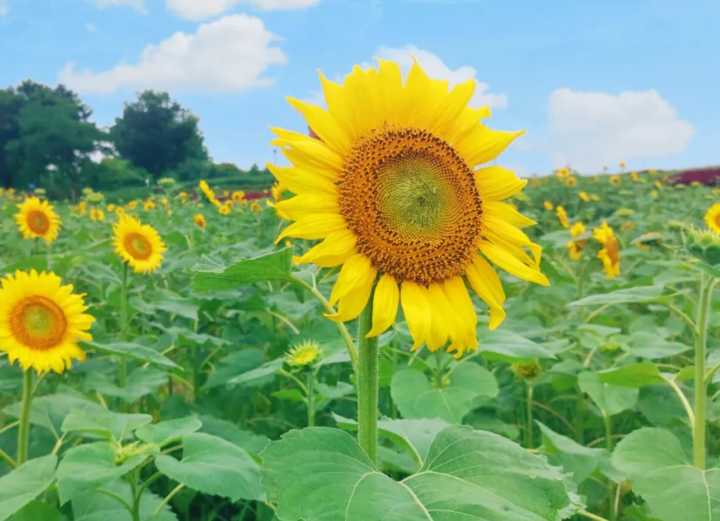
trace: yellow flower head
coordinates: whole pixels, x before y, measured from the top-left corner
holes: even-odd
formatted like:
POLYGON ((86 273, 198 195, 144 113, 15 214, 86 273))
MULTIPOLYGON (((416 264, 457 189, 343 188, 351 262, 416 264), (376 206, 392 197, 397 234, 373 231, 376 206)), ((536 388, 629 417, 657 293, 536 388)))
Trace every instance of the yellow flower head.
POLYGON ((649 173, 652 175, 658 174, 657 173, 657 169, 649 169, 649 173))
POLYGON ((621 177, 618 175, 614 175, 610 176, 610 184, 615 187, 619 186, 621 183, 621 177))
POLYGON ((556 208, 556 215, 561 225, 565 228, 569 228, 569 222, 568 218, 567 213, 563 206, 559 205, 556 208))
POLYGON ((567 179, 565 181, 566 186, 571 187, 576 187, 577 185, 577 180, 576 178, 571 176, 572 177, 567 177, 567 179))
POLYGON ((708 209, 704 217, 704 220, 708 228, 718 234, 720 234, 720 203, 715 203, 708 209))
POLYGON ((566 168, 561 168, 556 170, 556 172, 558 179, 563 180, 569 176, 570 174, 570 170, 566 168))
POLYGON ((639 181, 639 176, 637 172, 633 171, 630 174, 632 180, 636 182, 639 181))
POLYGON ((662 234, 655 232, 648 232, 642 234, 632 242, 638 249, 649 250, 651 246, 657 244, 662 241, 662 234))
POLYGON ((589 202, 590 201, 590 197, 586 192, 582 191, 580 191, 578 195, 579 195, 580 199, 585 202, 589 202))
POLYGON ((311 365, 322 359, 322 352, 317 342, 311 341, 306 341, 296 345, 287 352, 285 356, 285 359, 288 364, 293 366, 300 367, 311 365))
POLYGON ((416 61, 404 83, 398 63, 380 60, 378 69, 355 67, 342 85, 320 76, 330 111, 292 98, 288 102, 302 114, 318 138, 274 128, 278 138, 271 143, 281 149, 293 166, 267 166, 279 182, 297 196, 277 202, 275 208, 294 220, 277 238, 278 243, 287 237, 322 241, 297 260, 301 263, 310 262, 323 267, 342 266, 330 298, 330 305, 339 307, 329 318, 336 321, 349 321, 359 317, 375 287, 371 337, 381 334, 393 324, 400 304, 416 349, 425 343, 432 352, 445 346, 457 356, 479 347, 476 335, 477 318, 466 282, 490 305, 490 328, 496 328, 504 319, 502 284, 491 262, 520 278, 544 285, 549 284, 539 267, 541 251, 518 227, 535 224, 502 202, 521 191, 527 182, 501 166, 487 166, 522 132, 502 132, 489 129, 480 121, 489 116, 489 109, 467 107, 477 82, 468 81, 447 92, 447 82, 430 79, 416 61))
POLYGON ((0 351, 6 352, 10 363, 18 361, 24 370, 35 369, 38 374, 51 371, 60 373, 71 367, 72 360, 85 360, 85 353, 77 344, 78 340, 90 341, 92 338, 88 331, 95 319, 85 312, 88 308, 84 305, 83 295, 73 294, 73 285, 62 286, 60 277, 52 273, 38 273, 34 269, 28 273, 19 271, 0 280, 0 351))
MULTIPOLYGON (((569 256, 571 260, 578 260, 582 257, 582 252, 586 246, 588 241, 587 239, 582 239, 578 240, 573 240, 566 245, 569 250, 569 256)), ((586 232, 586 228, 582 222, 576 222, 570 229, 570 233, 573 238, 574 239, 580 236, 586 232)))
POLYGON ((619 165, 620 168, 623 169, 626 167, 626 163, 624 162, 620 162, 619 165))
POLYGON ((127 209, 129 210, 133 210, 136 209, 137 205, 137 201, 130 201, 127 205, 127 209))
POLYGON ((56 240, 59 234, 60 226, 61 222, 59 217, 55 212, 53 207, 46 201, 41 201, 35 197, 30 197, 16 207, 20 210, 15 216, 19 229, 25 239, 42 238, 49 244, 56 240))
POLYGON ((548 201, 544 201, 543 205, 546 210, 551 211, 554 209, 554 206, 552 202, 548 201))
POLYGON ((231 212, 231 207, 227 205, 221 205, 218 209, 219 213, 223 215, 229 215, 231 212))
POLYGON ((234 191, 232 194, 232 200, 237 203, 240 203, 245 197, 245 192, 241 190, 239 191, 234 191))
POLYGON ((601 200, 600 196, 597 194, 591 194, 590 196, 591 200, 597 202, 601 200))
POLYGON ((90 211, 90 219, 93 221, 97 221, 101 222, 105 220, 105 216, 103 210, 92 207, 90 211))
POLYGON ((620 275, 620 260, 619 245, 612 229, 604 220, 601 227, 593 229, 593 236, 597 241, 601 243, 603 247, 598 254, 598 257, 602 262, 608 279, 612 279, 620 275))
POLYGON ((250 210, 251 212, 256 214, 261 213, 263 208, 262 207, 258 201, 253 201, 250 205, 250 210))
POLYGON ((194 225, 204 229, 206 228, 206 220, 203 214, 197 214, 194 216, 193 223, 194 225))
POLYGON ((660 181, 656 180, 655 179, 654 186, 659 190, 661 190, 663 187, 662 183, 660 181))
POLYGON ((110 203, 110 204, 107 205, 106 210, 110 213, 114 212, 115 208, 116 208, 115 204, 110 203))
POLYGON ((155 205, 154 201, 150 200, 146 200, 144 204, 144 209, 147 211, 155 209, 156 205, 155 205))
POLYGON ((114 236, 113 244, 116 252, 136 273, 152 273, 161 267, 163 255, 167 248, 157 231, 150 225, 144 225, 137 219, 129 215, 122 215, 119 223, 113 226, 114 236))

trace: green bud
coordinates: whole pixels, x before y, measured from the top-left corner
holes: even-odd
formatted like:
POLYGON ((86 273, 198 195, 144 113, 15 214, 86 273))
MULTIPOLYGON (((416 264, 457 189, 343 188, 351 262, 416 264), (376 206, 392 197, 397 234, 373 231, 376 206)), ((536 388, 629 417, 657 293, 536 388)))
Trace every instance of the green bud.
POLYGON ((169 188, 175 185, 176 181, 174 178, 168 177, 163 177, 158 180, 158 185, 164 188, 169 188))
POLYGON ((688 229, 684 237, 685 246, 688 252, 704 263, 712 267, 716 267, 720 266, 720 235, 711 230, 693 227, 688 229))

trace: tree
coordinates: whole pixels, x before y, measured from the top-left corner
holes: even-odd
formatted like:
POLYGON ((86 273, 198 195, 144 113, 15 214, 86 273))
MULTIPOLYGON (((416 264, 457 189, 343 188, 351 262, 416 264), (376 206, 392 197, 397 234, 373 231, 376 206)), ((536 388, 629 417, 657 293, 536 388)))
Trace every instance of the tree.
POLYGON ((138 167, 145 169, 156 179, 190 161, 208 161, 208 155, 204 145, 204 139, 198 127, 198 118, 175 101, 166 93, 159 93, 149 90, 141 93, 136 101, 125 105, 122 117, 116 119, 111 131, 111 136, 120 155, 138 167))

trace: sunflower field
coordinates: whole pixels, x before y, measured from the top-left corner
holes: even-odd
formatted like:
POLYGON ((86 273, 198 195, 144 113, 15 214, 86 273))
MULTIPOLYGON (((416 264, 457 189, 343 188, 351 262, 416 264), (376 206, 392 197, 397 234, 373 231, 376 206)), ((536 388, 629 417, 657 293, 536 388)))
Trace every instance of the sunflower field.
POLYGON ((194 189, 180 188, 173 178, 162 178, 146 199, 114 202, 88 188, 76 203, 47 200, 45 192, 0 191, 0 521, 709 521, 720 519, 720 313, 714 289, 720 277, 720 190, 702 185, 671 184, 668 171, 632 171, 622 163, 609 175, 580 176, 569 168, 526 180, 493 163, 521 132, 499 132, 485 125, 488 110, 467 108, 474 81, 448 89, 415 65, 403 86, 397 64, 381 61, 378 70, 356 68, 341 85, 321 77, 329 111, 290 99, 312 129, 311 134, 273 128, 289 166, 267 165, 278 182, 261 193, 245 193, 203 181, 194 189))

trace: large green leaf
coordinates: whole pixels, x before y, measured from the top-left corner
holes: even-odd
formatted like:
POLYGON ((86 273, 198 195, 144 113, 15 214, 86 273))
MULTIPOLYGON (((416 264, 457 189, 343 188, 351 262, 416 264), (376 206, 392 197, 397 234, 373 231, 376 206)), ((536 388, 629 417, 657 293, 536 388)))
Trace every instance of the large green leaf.
MULTIPOLYGON (((34 425, 46 428, 52 432, 58 437, 63 422, 67 415, 74 409, 85 409, 99 411, 105 410, 99 404, 74 395, 58 393, 60 394, 42 396, 34 399, 32 403, 30 417, 30 422, 34 425)), ((13 418, 20 418, 22 410, 22 403, 20 402, 7 407, 2 411, 13 418)))
POLYGON ((578 375, 578 383, 581 390, 590 396, 595 405, 607 415, 612 416, 631 408, 636 404, 638 397, 638 388, 633 388, 621 387, 603 382, 596 372, 585 371, 578 375))
POLYGON ((391 395, 403 417, 408 419, 431 418, 440 418, 451 423, 460 423, 463 417, 474 408, 474 400, 479 397, 495 397, 498 393, 498 387, 494 376, 485 368, 477 364, 469 362, 458 365, 449 377, 449 386, 438 388, 433 386, 428 378, 423 372, 410 368, 399 371, 393 377, 391 385, 391 395))
POLYGON ((133 455, 123 460, 118 461, 116 457, 116 446, 110 442, 97 442, 72 448, 66 452, 58 467, 57 474, 60 503, 64 504, 81 494, 97 487, 101 487, 116 480, 137 467, 145 461, 151 454, 150 452, 133 455))
POLYGON ((591 475, 598 467, 602 458, 610 455, 603 449, 589 448, 579 444, 573 440, 555 432, 541 422, 535 421, 542 434, 543 443, 541 450, 550 457, 550 462, 560 465, 567 471, 573 473, 573 479, 576 483, 580 483, 591 475))
POLYGON ((90 410, 82 409, 72 411, 65 419, 62 426, 63 432, 75 432, 91 434, 108 439, 122 440, 130 437, 134 430, 151 422, 152 416, 145 414, 130 414, 118 413, 107 410, 90 410))
POLYGON ((220 359, 215 369, 209 376, 203 388, 208 389, 222 385, 226 385, 229 381, 237 376, 257 368, 262 364, 264 354, 261 349, 251 348, 232 352, 224 358, 220 359))
POLYGON ((241 499, 258 500, 263 498, 263 492, 260 484, 257 465, 249 454, 234 444, 217 437, 201 433, 195 433, 183 436, 183 458, 179 461, 169 456, 159 456, 155 462, 158 470, 170 478, 200 492, 226 497, 234 501, 241 499))
POLYGON ((204 256, 194 267, 193 286, 194 291, 219 290, 224 290, 239 286, 257 282, 279 280, 288 280, 292 272, 292 248, 285 248, 278 251, 258 256, 254 258, 244 259, 228 267, 221 266, 204 256))
MULTIPOLYGON (((52 505, 39 501, 32 501, 24 507, 8 518, 8 521, 66 521, 66 519, 62 512, 52 505)), ((0 519, 3 519, 1 513, 0 515, 0 519)))
POLYGON ((134 343, 124 342, 111 342, 107 343, 89 342, 84 342, 85 345, 100 352, 137 360, 154 364, 166 367, 175 368, 179 367, 175 362, 149 347, 134 343))
POLYGON ((622 387, 637 388, 649 385, 664 383, 665 379, 660 372, 659 368, 653 362, 643 362, 632 364, 604 370, 596 372, 601 381, 613 385, 622 387))
POLYGON ((634 491, 642 497, 650 507, 652 515, 663 521, 715 521, 720 518, 720 469, 716 468, 702 471, 690 464, 678 439, 668 431, 656 428, 642 428, 627 435, 617 446, 613 455, 613 464, 630 477, 634 491))
POLYGON ((188 416, 188 417, 165 421, 155 424, 146 424, 142 426, 135 431, 135 435, 138 439, 147 443, 154 443, 162 447, 166 445, 179 440, 184 436, 192 433, 198 430, 202 427, 202 422, 195 416, 188 416))
POLYGON ((496 330, 484 332, 481 336, 479 349, 483 356, 488 359, 512 362, 549 358, 555 358, 554 354, 541 345, 520 335, 509 330, 496 330))
POLYGON ((127 378, 126 386, 122 387, 118 386, 114 377, 105 375, 100 373, 90 373, 86 378, 84 382, 84 389, 98 391, 101 395, 121 398, 128 403, 133 403, 146 395, 154 393, 159 387, 167 383, 167 376, 165 372, 155 367, 138 367, 131 371, 127 378))
POLYGON ((149 315, 155 315, 158 311, 162 311, 192 320, 197 320, 197 306, 191 298, 186 298, 167 290, 158 289, 150 293, 144 293, 142 298, 138 296, 131 297, 129 300, 131 306, 141 313, 149 315))
POLYGON ((4 476, 0 478, 0 521, 3 521, 27 505, 43 492, 54 482, 57 463, 57 458, 54 454, 31 460, 26 462, 4 476))
POLYGON ((660 299, 663 295, 664 290, 663 286, 642 286, 617 290, 609 293, 592 295, 575 301, 568 304, 568 306, 583 306, 613 304, 650 302, 660 299))
POLYGON ((284 362, 282 358, 279 358, 268 362, 254 369, 230 378, 227 383, 231 385, 258 386, 272 381, 276 372, 282 367, 284 362))
POLYGON ((655 359, 666 358, 677 355, 692 349, 692 347, 678 342, 669 341, 659 336, 647 331, 635 331, 630 337, 627 343, 627 349, 632 355, 649 359, 655 359))
POLYGON ((451 426, 441 431, 431 444, 425 463, 419 472, 399 482, 378 471, 352 437, 341 430, 326 428, 314 428, 290 431, 280 441, 274 442, 263 452, 262 481, 267 491, 269 502, 277 505, 276 514, 280 521, 481 521, 557 521, 571 514, 571 506, 560 469, 550 466, 543 460, 501 436, 460 426, 451 426))
MULTIPOLYGON (((97 490, 93 490, 76 496, 72 501, 74 521, 132 521, 132 516, 123 504, 113 497, 97 490)), ((163 499, 147 490, 143 494, 139 506, 140 521, 147 521, 152 519, 154 512, 161 503, 163 499)), ((117 480, 102 487, 102 490, 109 492, 122 499, 129 504, 133 503, 132 491, 128 482, 123 480, 117 480)), ((164 520, 174 520, 178 519, 166 504, 161 511, 164 520)))
POLYGON ((268 437, 249 431, 241 429, 236 425, 228 421, 210 416, 202 416, 200 419, 202 423, 200 431, 221 438, 234 444, 252 454, 260 454, 270 441, 268 437))

